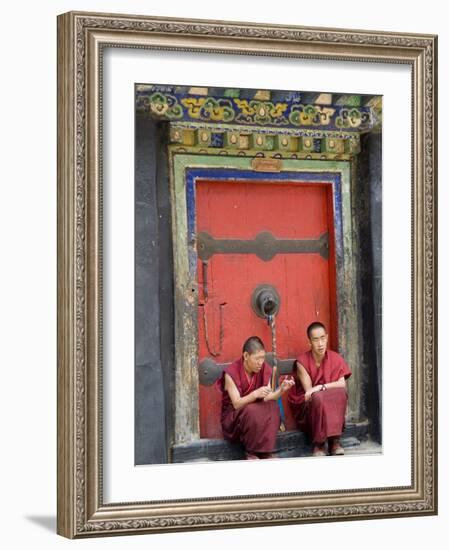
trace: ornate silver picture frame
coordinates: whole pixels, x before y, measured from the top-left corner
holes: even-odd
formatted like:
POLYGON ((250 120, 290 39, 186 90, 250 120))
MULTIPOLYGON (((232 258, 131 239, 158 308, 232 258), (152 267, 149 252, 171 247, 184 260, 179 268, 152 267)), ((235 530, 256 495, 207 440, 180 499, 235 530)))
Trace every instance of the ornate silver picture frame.
POLYGON ((436 186, 437 86, 437 37, 430 35, 410 34, 170 19, 123 15, 69 12, 58 17, 58 533, 69 538, 96 536, 346 520, 428 515, 437 514, 437 286, 436 186), (139 51, 178 52, 208 55, 238 55, 242 60, 263 57, 296 60, 331 60, 363 64, 375 63, 407 66, 411 72, 411 168, 410 238, 411 242, 411 311, 398 312, 398 319, 406 318, 411 327, 410 402, 410 461, 411 481, 408 485, 367 487, 363 485, 346 489, 262 492, 258 494, 220 494, 203 497, 155 498, 149 485, 146 499, 114 502, 105 499, 105 448, 103 441, 107 411, 104 407, 104 312, 105 308, 103 248, 104 238, 103 201, 104 169, 103 132, 104 53, 108 48, 139 51))

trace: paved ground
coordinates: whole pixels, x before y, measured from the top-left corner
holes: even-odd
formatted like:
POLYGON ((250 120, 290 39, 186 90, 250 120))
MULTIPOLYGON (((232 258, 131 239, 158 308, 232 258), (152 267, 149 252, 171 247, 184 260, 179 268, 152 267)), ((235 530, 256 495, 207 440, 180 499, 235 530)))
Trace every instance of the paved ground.
POLYGON ((375 455, 382 454, 382 446, 378 443, 369 440, 361 442, 358 446, 349 447, 345 448, 345 455, 375 455))
MULTIPOLYGON (((370 455, 378 455, 382 454, 382 447, 379 443, 369 440, 370 439, 360 442, 354 438, 344 438, 342 441, 345 451, 345 456, 370 455)), ((311 453, 311 447, 308 445, 298 449, 293 449, 276 453, 278 459, 284 458, 307 457, 312 458, 311 453)), ((188 462, 207 462, 214 461, 202 456, 201 458, 194 458, 189 460, 188 462)), ((243 459, 243 455, 242 457, 234 458, 234 460, 239 460, 243 459)))
MULTIPOLYGON (((377 455, 382 454, 382 445, 368 439, 361 442, 357 438, 351 437, 343 437, 341 441, 345 451, 345 455, 377 455)), ((310 443, 303 443, 300 445, 287 449, 280 450, 277 454, 277 458, 311 457, 312 447, 310 443)))

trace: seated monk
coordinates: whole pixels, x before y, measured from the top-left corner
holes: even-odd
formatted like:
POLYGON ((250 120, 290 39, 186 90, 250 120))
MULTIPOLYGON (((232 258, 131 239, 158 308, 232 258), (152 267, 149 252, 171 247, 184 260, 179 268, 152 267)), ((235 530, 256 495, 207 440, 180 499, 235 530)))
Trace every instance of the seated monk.
POLYGON ((293 367, 295 378, 295 386, 289 394, 288 398, 299 429, 309 435, 313 439, 313 456, 325 456, 326 440, 328 444, 328 454, 333 455, 343 455, 344 451, 339 439, 344 429, 347 401, 346 380, 351 375, 351 371, 343 358, 337 353, 327 349, 328 335, 325 326, 319 322, 314 322, 306 329, 311 349, 299 356, 293 367))
POLYGON ((224 438, 231 441, 239 441, 244 445, 246 459, 264 459, 273 457, 272 453, 275 449, 276 437, 280 424, 280 413, 277 399, 294 385, 293 379, 284 379, 277 391, 272 391, 270 384, 272 369, 270 365, 265 362, 265 351, 263 342, 256 336, 252 336, 244 343, 242 357, 224 369, 222 377, 219 381, 219 387, 223 393, 221 423, 224 438))

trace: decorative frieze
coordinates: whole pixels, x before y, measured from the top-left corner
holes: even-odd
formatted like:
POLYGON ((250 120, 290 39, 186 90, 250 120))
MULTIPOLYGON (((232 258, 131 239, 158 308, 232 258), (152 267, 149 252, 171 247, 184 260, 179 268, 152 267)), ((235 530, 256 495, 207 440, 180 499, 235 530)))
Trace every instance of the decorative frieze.
POLYGON ((231 124, 247 127, 261 126, 275 128, 318 129, 330 131, 341 130, 360 133, 372 130, 379 122, 381 114, 377 104, 362 104, 361 96, 334 96, 330 94, 317 94, 312 98, 310 93, 260 90, 221 90, 218 96, 215 89, 201 88, 191 88, 184 86, 141 85, 136 86, 136 106, 138 114, 168 121, 182 121, 186 122, 231 124))

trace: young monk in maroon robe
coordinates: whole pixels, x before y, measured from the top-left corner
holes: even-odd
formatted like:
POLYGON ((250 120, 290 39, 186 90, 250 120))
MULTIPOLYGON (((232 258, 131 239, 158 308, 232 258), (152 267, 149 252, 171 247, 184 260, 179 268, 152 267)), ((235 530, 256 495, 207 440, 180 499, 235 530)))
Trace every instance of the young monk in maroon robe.
POLYGON ((221 421, 222 429, 225 439, 241 442, 245 449, 246 459, 259 459, 272 458, 272 454, 275 449, 276 437, 280 424, 280 414, 277 400, 281 394, 290 389, 294 384, 293 379, 285 379, 276 391, 272 391, 270 384, 272 369, 270 365, 265 362, 265 351, 263 343, 258 337, 252 336, 244 344, 242 357, 224 370, 223 375, 219 382, 219 386, 223 394, 221 421))
POLYGON ((344 451, 340 443, 340 437, 344 429, 347 401, 346 380, 351 375, 351 371, 343 358, 337 353, 327 349, 328 337, 326 329, 322 323, 314 322, 307 328, 307 333, 311 347, 310 351, 304 353, 299 356, 293 368, 295 376, 295 386, 289 394, 288 399, 292 407, 299 429, 304 432, 309 434, 313 443, 313 456, 324 456, 326 441, 328 442, 328 452, 332 455, 343 455, 344 451))

